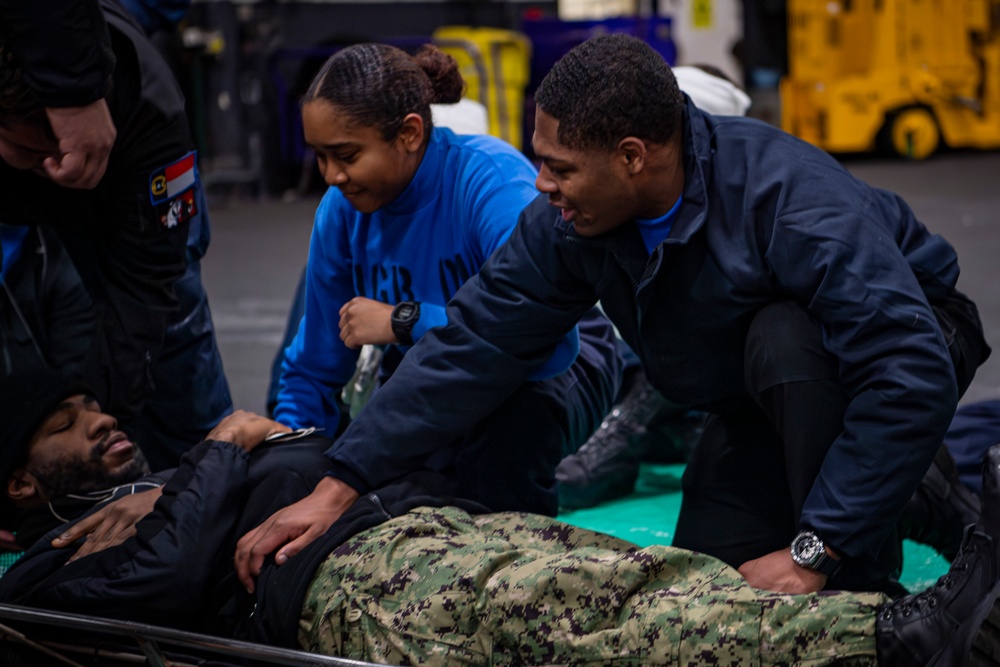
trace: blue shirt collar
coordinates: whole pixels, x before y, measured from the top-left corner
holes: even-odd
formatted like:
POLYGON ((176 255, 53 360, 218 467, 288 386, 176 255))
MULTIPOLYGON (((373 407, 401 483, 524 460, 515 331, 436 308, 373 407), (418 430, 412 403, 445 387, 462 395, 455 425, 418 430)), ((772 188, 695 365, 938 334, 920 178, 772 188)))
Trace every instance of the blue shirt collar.
POLYGON ((431 133, 426 150, 415 174, 411 181, 399 196, 384 208, 385 212, 391 215, 412 214, 427 206, 438 195, 441 185, 440 180, 441 162, 444 158, 446 147, 446 138, 443 132, 435 127, 431 133))

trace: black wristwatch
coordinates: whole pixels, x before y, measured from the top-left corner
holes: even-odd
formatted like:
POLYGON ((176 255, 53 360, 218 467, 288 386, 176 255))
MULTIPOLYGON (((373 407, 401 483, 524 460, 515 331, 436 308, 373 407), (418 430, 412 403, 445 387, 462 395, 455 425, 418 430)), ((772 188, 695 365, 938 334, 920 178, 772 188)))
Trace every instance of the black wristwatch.
POLYGON ((791 544, 791 555, 795 563, 799 565, 821 573, 831 578, 840 568, 841 562, 833 558, 826 552, 825 545, 822 539, 812 531, 802 530, 793 540, 791 544))
POLYGON ((409 301, 405 301, 397 304, 394 308, 391 315, 391 326, 393 333, 400 344, 407 345, 413 345, 412 331, 420 315, 420 303, 409 301))

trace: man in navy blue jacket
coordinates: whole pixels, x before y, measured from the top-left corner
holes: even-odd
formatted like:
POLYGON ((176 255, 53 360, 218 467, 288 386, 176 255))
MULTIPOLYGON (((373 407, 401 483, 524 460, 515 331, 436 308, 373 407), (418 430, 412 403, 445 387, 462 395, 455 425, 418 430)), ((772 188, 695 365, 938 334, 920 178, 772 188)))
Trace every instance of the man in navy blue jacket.
POLYGON ((311 496, 287 508, 244 537, 237 552, 237 567, 248 584, 267 553, 275 552, 279 564, 321 534, 353 497, 404 472, 404 468, 470 427, 536 368, 544 351, 597 300, 641 359, 650 382, 670 401, 714 415, 684 474, 684 499, 673 545, 715 555, 738 569, 754 587, 798 593, 830 588, 900 592, 894 581, 901 559, 894 523, 940 447, 960 394, 989 353, 975 306, 955 289, 959 271, 953 247, 924 227, 899 197, 861 183, 827 154, 781 131, 752 119, 712 116, 699 110, 680 92, 669 66, 640 40, 613 34, 580 45, 556 64, 538 90, 534 148, 542 163, 536 185, 543 194, 525 209, 508 243, 456 295, 448 307, 449 324, 422 341, 329 452, 330 471, 311 496))

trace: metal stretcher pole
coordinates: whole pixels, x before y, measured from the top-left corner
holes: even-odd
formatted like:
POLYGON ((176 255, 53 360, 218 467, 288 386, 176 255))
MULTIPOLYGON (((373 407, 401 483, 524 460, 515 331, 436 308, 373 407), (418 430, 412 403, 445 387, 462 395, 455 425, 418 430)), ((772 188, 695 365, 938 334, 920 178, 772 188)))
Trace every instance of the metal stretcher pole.
POLYGON ((43 645, 33 641, 28 638, 22 633, 4 624, 0 623, 0 634, 7 636, 59 661, 72 667, 85 667, 79 663, 74 661, 43 645))
MULTIPOLYGON (((0 603, 0 619, 19 626, 23 623, 48 626, 64 633, 68 629, 85 631, 89 634, 111 636, 119 640, 130 639, 140 647, 154 665, 176 664, 169 662, 155 662, 154 656, 164 659, 166 648, 195 650, 223 656, 236 657, 262 662, 269 665, 291 667, 373 667, 373 663, 308 653, 303 651, 282 648, 139 623, 93 617, 70 613, 44 610, 0 603)), ((24 638, 23 630, 12 630, 8 633, 15 638, 24 638)), ((75 667, 78 663, 66 662, 75 667)))

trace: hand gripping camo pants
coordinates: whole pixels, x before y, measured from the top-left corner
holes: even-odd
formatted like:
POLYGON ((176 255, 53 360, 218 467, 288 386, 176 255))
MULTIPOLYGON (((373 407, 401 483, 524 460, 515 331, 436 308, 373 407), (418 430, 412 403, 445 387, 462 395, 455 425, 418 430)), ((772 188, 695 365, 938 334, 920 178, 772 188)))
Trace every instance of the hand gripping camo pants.
POLYGON ((886 600, 881 594, 829 593, 797 596, 759 591, 748 586, 738 572, 712 557, 660 545, 642 549, 617 538, 574 527, 546 517, 516 512, 473 516, 454 508, 421 508, 353 537, 332 553, 317 572, 302 611, 299 640, 305 649, 313 652, 387 664, 454 665, 722 665, 743 667, 773 665, 875 665, 875 609, 886 600))

